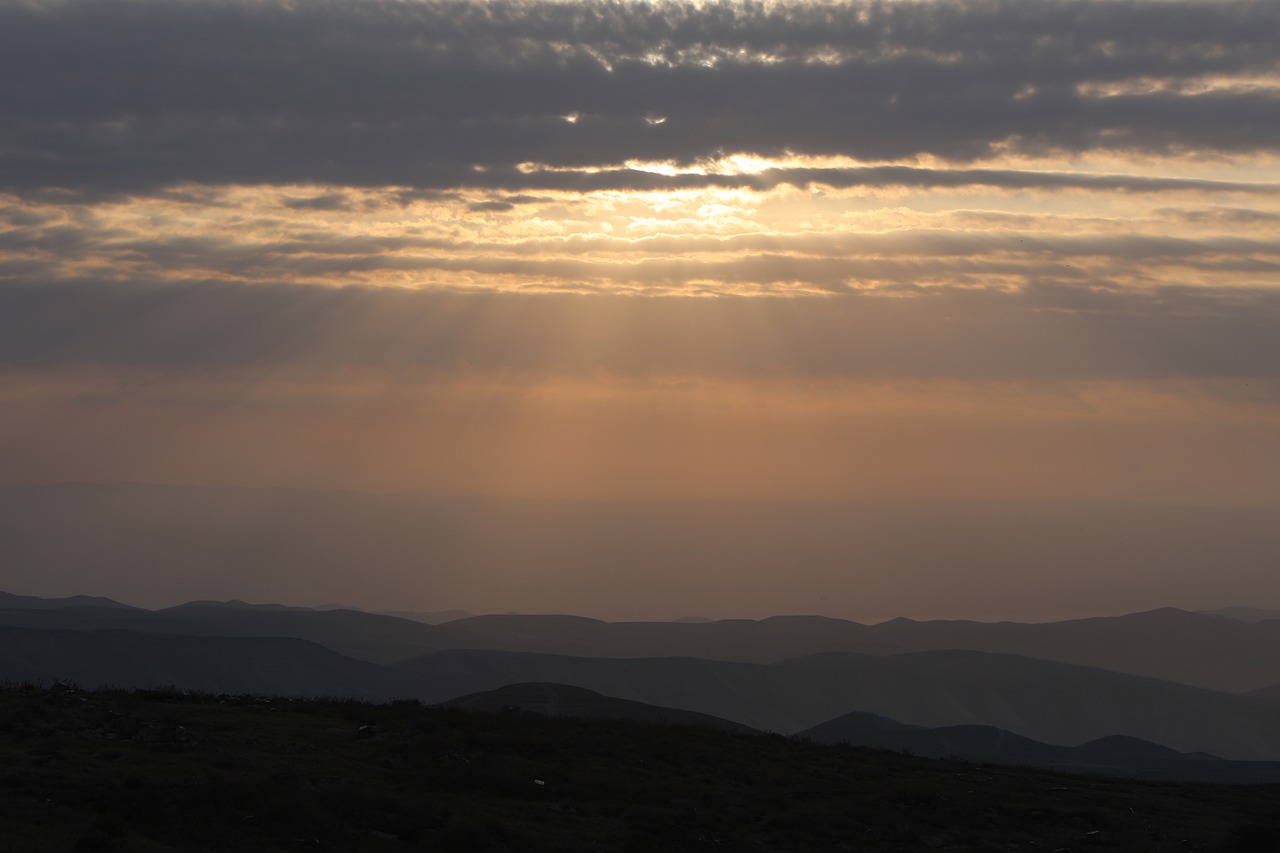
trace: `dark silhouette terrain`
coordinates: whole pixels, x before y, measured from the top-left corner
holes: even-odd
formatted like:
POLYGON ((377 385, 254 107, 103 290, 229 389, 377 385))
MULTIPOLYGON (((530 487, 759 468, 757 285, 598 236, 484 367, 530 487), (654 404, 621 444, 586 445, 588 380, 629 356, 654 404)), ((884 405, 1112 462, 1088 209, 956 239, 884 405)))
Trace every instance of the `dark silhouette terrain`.
POLYGON ((153 611, 111 603, 89 604, 84 597, 63 600, 33 599, 39 605, 0 599, 0 625, 36 628, 111 629, 189 635, 305 638, 357 659, 391 665, 438 650, 474 649, 587 657, 685 657, 753 663, 772 663, 831 650, 879 655, 951 649, 1016 655, 1110 670, 1228 692, 1243 692, 1280 684, 1280 619, 1253 623, 1168 608, 1147 612, 1043 624, 895 620, 875 625, 811 616, 705 622, 608 622, 567 615, 495 615, 464 618, 439 624, 351 610, 314 610, 306 608, 204 601, 153 611))
POLYGON ((15 681, 69 680, 87 687, 108 686, 147 688, 170 686, 188 690, 302 696, 338 696, 376 700, 414 696, 421 692, 422 679, 411 673, 347 658, 312 642, 284 637, 215 637, 149 634, 114 630, 93 631, 41 630, 0 627, 0 679, 15 681))
POLYGON ((857 710, 910 724, 934 727, 962 725, 991 725, 1045 743, 1072 746, 1114 734, 1140 738, 1185 752, 1205 752, 1236 760, 1276 760, 1280 753, 1280 706, 1267 698, 1233 695, 1097 669, 1013 656, 947 650, 885 656, 827 653, 767 665, 684 658, 589 658, 472 650, 441 651, 396 667, 356 660, 309 641, 285 637, 186 636, 116 630, 86 631, 0 627, 0 679, 22 681, 72 680, 84 686, 163 687, 225 693, 268 693, 301 697, 323 695, 379 700, 410 698, 433 703, 530 682, 552 683, 609 697, 685 713, 709 715, 748 727, 791 734, 857 710))
POLYGON ((965 725, 934 728, 906 725, 872 714, 854 712, 800 733, 796 737, 820 743, 843 743, 855 746, 894 750, 922 757, 959 759, 971 762, 1043 767, 1059 770, 1161 780, 1272 784, 1280 782, 1280 762, 1255 762, 1225 761, 1204 753, 1183 753, 1140 739, 1122 736, 1109 736, 1072 747, 1057 746, 1037 741, 991 726, 965 725))
POLYGON ((1232 760, 1280 760, 1280 706, 1273 682, 1240 695, 1126 673, 1123 666, 1080 666, 1053 658, 1104 656, 1108 649, 1175 660, 1182 645, 1200 642, 1201 660, 1217 659, 1238 675, 1251 666, 1256 678, 1280 666, 1280 657, 1265 659, 1280 621, 1256 622, 1171 610, 1040 625, 894 621, 873 626, 816 617, 664 623, 610 623, 570 616, 495 616, 466 618, 438 625, 351 610, 204 601, 153 611, 86 596, 50 599, 5 594, 0 599, 0 679, 43 681, 68 678, 87 686, 172 687, 213 692, 443 701, 532 681, 596 691, 604 697, 715 717, 757 729, 792 734, 858 711, 921 727, 988 726, 1062 748, 1113 736, 1139 738, 1182 752, 1205 752, 1232 760), (966 645, 1039 649, 1047 658, 954 648, 966 645), (782 650, 870 647, 876 654, 831 650, 777 660, 782 650), (576 656, 503 649, 571 648, 587 652, 576 656), (932 645, 939 647, 901 654, 896 648, 932 645), (637 656, 643 650, 665 650, 667 655, 637 656))
POLYGON ((755 731, 749 727, 709 715, 610 697, 587 689, 554 683, 521 683, 456 698, 441 704, 448 707, 467 710, 508 712, 515 711, 588 719, 606 719, 665 725, 693 725, 739 732, 755 731))
POLYGON ((205 851, 507 851, 573 853, 580 851, 886 851, 1191 850, 1214 853, 1274 850, 1280 838, 1280 786, 1223 786, 1142 782, 949 762, 693 726, 423 707, 412 701, 377 705, 340 701, 8 686, 0 690, 0 842, 14 850, 205 851))
POLYGON ((572 684, 611 696, 709 714, 765 730, 794 734, 856 709, 904 722, 933 727, 966 724, 992 725, 1047 743, 1073 745, 1115 734, 1138 737, 1186 752, 1202 751, 1234 759, 1280 759, 1280 707, 1255 699, 1097 669, 1015 656, 959 651, 942 651, 883 656, 830 653, 799 658, 770 665, 677 658, 610 659, 458 650, 437 653, 406 664, 443 690, 481 691, 526 681, 572 684))

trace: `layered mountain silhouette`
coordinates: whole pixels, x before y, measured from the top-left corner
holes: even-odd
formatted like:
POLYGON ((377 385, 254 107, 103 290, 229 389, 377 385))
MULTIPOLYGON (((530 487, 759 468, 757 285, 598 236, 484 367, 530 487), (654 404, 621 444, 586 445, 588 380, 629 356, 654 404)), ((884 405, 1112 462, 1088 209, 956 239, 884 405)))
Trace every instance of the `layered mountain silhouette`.
POLYGON ((620 698, 710 714, 764 730, 794 734, 853 710, 867 711, 904 722, 933 727, 964 724, 994 725, 1040 741, 1071 745, 1118 733, 1146 739, 1186 752, 1202 751, 1234 759, 1280 759, 1280 709, 1246 697, 1096 669, 1012 656, 960 651, 925 652, 881 657, 833 652, 771 664, 754 664, 686 658, 607 659, 466 650, 439 652, 405 665, 428 677, 426 685, 441 685, 441 693, 426 696, 432 701, 444 701, 444 692, 464 688, 476 692, 525 681, 566 683, 620 698))
POLYGON ((62 609, 73 607, 100 608, 123 610, 140 610, 140 609, 105 597, 81 595, 62 598, 44 598, 36 596, 18 595, 0 591, 0 609, 24 610, 29 609, 43 610, 62 609))
POLYGON ((36 628, 103 629, 216 636, 275 636, 307 639, 358 659, 390 665, 437 650, 475 649, 599 657, 695 657, 711 660, 769 663, 822 652, 839 651, 876 655, 948 649, 1010 654, 1112 670, 1230 692, 1243 692, 1280 684, 1280 619, 1252 623, 1169 608, 1141 613, 1042 624, 893 620, 875 626, 811 615, 707 622, 605 622, 573 615, 496 615, 469 617, 433 626, 416 620, 350 610, 324 610, 233 602, 199 602, 153 611, 111 604, 87 605, 76 599, 75 605, 0 609, 0 624, 36 628))
POLYGON ((705 623, 610 623, 568 616, 482 616, 449 623, 440 638, 455 648, 475 648, 584 656, 627 657, 682 656, 765 663, 826 651, 848 651, 875 655, 944 649, 957 649, 1019 655, 1102 668, 1221 690, 1242 691, 1280 683, 1280 620, 1250 624, 1168 608, 1142 613, 1040 624, 894 620, 876 625, 813 616, 775 617, 763 620, 727 620, 705 623))
POLYGON ((248 606, 238 603, 194 602, 176 607, 154 611, 96 607, 67 607, 44 609, 0 610, 0 624, 16 627, 91 630, 111 629, 147 633, 234 637, 285 637, 309 640, 348 656, 371 662, 389 663, 419 654, 426 650, 451 647, 449 640, 441 636, 439 627, 412 620, 348 610, 317 610, 262 605, 248 606))
POLYGON ((289 638, 256 638, 165 635, 113 630, 86 631, 0 627, 0 680, 12 682, 69 681, 84 687, 152 688, 167 687, 220 694, 259 694, 269 696, 329 696, 379 700, 416 696, 422 680, 407 672, 347 658, 315 643, 289 638))
MULTIPOLYGON (((152 611, 85 596, 52 599, 7 595, 0 599, 0 679, 11 681, 71 680, 85 686, 166 687, 221 693, 459 701, 475 706, 603 716, 657 715, 673 722, 703 720, 784 733, 825 733, 818 727, 851 714, 873 715, 924 730, 947 729, 947 749, 978 760, 1040 762, 1031 741, 1055 750, 1102 740, 1107 755, 1043 753, 1059 767, 1088 760, 1105 766, 1123 738, 1141 739, 1173 752, 1145 755, 1153 761, 1190 761, 1176 753, 1206 753, 1233 761, 1280 760, 1280 674, 1239 694, 1123 671, 1123 664, 1155 663, 1159 644, 1171 658, 1191 634, 1205 643, 1192 674, 1216 655, 1234 674, 1229 682, 1270 678, 1277 661, 1264 659, 1280 623, 1243 621, 1173 610, 1037 625, 894 621, 872 626, 811 616, 711 622, 609 623, 569 616, 481 616, 436 625, 361 611, 206 601, 152 611), (1043 656, 983 650, 983 646, 1040 651, 1043 656), (1002 757, 988 748, 993 737, 1010 751, 1002 757), (1067 662, 1072 659, 1099 660, 1108 666, 1067 662), (550 654, 546 649, 573 649, 580 654, 550 654)), ((923 737, 917 728, 903 728, 879 745, 933 754, 911 738, 923 737)), ((1132 755, 1125 766, 1145 766, 1132 755)))

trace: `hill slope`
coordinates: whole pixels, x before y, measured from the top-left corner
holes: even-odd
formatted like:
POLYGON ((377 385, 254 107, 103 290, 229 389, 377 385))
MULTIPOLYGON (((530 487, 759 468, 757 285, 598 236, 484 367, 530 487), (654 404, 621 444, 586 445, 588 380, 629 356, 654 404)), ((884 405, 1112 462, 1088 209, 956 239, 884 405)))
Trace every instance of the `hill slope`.
POLYGON ((361 853, 396 849, 444 851, 516 850, 532 853, 745 850, 779 853, 842 850, 1160 850, 1176 837, 1180 849, 1227 853, 1272 849, 1280 837, 1280 786, 1228 787, 1165 784, 1073 776, 1026 769, 981 767, 691 727, 660 727, 618 721, 475 713, 402 704, 382 706, 329 702, 209 702, 206 697, 108 692, 89 694, 0 689, 0 818, 6 844, 16 850, 224 851, 339 850, 361 853))
POLYGON ((433 650, 452 647, 454 642, 439 635, 440 628, 414 620, 347 610, 318 610, 264 606, 246 606, 237 602, 196 602, 156 611, 102 607, 33 608, 0 610, 0 624, 15 627, 90 630, 110 629, 175 635, 241 637, 273 637, 305 639, 347 656, 378 663, 389 663, 433 650))
POLYGON ((254 638, 157 635, 123 631, 34 630, 0 626, 0 680, 11 682, 65 680, 87 687, 114 686, 133 688, 173 687, 212 693, 350 697, 383 700, 399 696, 414 696, 421 692, 421 678, 403 671, 346 658, 312 642, 288 638, 254 638))
POLYGON ((504 712, 520 711, 551 716, 562 716, 589 719, 609 719, 661 725, 692 725, 739 732, 753 731, 749 727, 713 716, 611 697, 583 688, 551 683, 522 683, 460 697, 444 702, 444 706, 471 711, 504 712))
POLYGON ((764 730, 794 733, 858 709, 905 722, 933 727, 963 724, 993 725, 1047 743, 1073 745, 1109 735, 1131 735, 1188 752, 1201 751, 1237 759, 1280 759, 1280 709, 1239 696, 1096 669, 1006 655, 966 652, 927 652, 885 657, 832 653, 767 665, 680 658, 606 659, 478 651, 449 651, 432 654, 405 665, 427 676, 426 689, 439 685, 442 693, 428 695, 435 701, 448 700, 447 690, 481 691, 521 682, 553 682, 579 686, 611 696, 710 714, 764 730))
POLYGON ((842 743, 857 746, 899 751, 923 757, 960 759, 973 762, 1053 768, 1059 770, 1152 779, 1253 784, 1280 782, 1280 762, 1226 761, 1200 753, 1185 754, 1141 739, 1118 736, 1103 738, 1073 747, 1051 745, 990 726, 966 725, 931 728, 903 724, 873 714, 854 712, 800 733, 796 737, 827 744, 842 743))
POLYGON ((0 628, 0 678, 13 681, 62 678, 88 685, 167 686, 223 693, 350 696, 377 699, 411 697, 435 703, 524 682, 564 684, 624 700, 709 715, 756 728, 791 734, 853 711, 870 712, 906 723, 934 727, 970 724, 995 726, 1035 740, 1070 746, 1114 734, 1141 738, 1187 752, 1201 751, 1234 759, 1280 759, 1280 707, 1259 700, 1095 669, 1018 657, 969 652, 932 652, 880 657, 831 652, 770 665, 678 658, 612 659, 451 650, 419 658, 408 670, 349 659, 311 642, 285 638, 189 637, 118 631, 77 631, 0 628))

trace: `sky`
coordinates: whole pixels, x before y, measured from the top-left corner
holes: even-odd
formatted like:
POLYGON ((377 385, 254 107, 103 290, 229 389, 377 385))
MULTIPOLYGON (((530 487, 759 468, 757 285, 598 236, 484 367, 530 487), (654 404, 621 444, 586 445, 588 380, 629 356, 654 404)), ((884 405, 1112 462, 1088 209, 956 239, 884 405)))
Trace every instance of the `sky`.
POLYGON ((0 484, 133 482, 622 501, 703 500, 854 501, 902 505, 1102 499, 1223 507, 1280 507, 1280 4, 1267 0, 991 0, 735 3, 316 0, 0 0, 0 484))

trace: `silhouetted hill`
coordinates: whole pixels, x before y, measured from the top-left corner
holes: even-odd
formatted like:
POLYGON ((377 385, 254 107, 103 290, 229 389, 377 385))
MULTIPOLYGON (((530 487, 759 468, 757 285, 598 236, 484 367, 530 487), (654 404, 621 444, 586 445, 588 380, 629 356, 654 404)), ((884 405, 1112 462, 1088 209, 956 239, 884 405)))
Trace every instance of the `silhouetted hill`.
POLYGON ((1251 607, 1232 606, 1206 611, 1197 611, 1206 615, 1214 615, 1246 622, 1253 623, 1269 620, 1280 619, 1280 610, 1267 609, 1251 607))
POLYGON ((162 635, 118 630, 80 631, 1 628, 0 633, 0 680, 70 679, 84 685, 165 686, 229 693, 259 692, 289 695, 326 695, 386 699, 403 696, 436 703, 521 683, 542 682, 585 688, 612 698, 717 717, 750 727, 787 733, 801 731, 855 710, 932 728, 968 724, 994 726, 1037 741, 1068 746, 1112 735, 1133 736, 1179 749, 1252 760, 1280 758, 1280 707, 1260 700, 1096 669, 1018 657, 969 652, 932 652, 880 657, 830 652, 770 665, 678 658, 607 659, 459 650, 432 653, 403 670, 348 658, 308 641, 285 638, 162 635))
POLYGON ((1275 682, 1271 674, 1280 666, 1280 634, 1264 624, 1252 625, 1168 608, 1141 613, 1039 624, 965 622, 918 622, 902 619, 875 626, 875 636, 889 645, 908 651, 932 649, 965 649, 1014 654, 1104 668, 1215 689, 1236 692, 1275 682))
POLYGON ((934 728, 906 725, 872 714, 854 712, 799 733, 797 737, 828 744, 837 743, 899 751, 923 757, 960 759, 973 762, 1044 767, 1071 772, 1094 773, 1151 779, 1245 784, 1280 783, 1280 762, 1227 761, 1202 753, 1181 753, 1155 743, 1127 736, 1108 736, 1076 746, 1059 746, 1032 740, 992 726, 965 725, 934 728))
MULTIPOLYGON (((554 682, 584 687, 610 696, 710 714, 764 730, 793 733, 856 710, 930 727, 965 724, 993 725, 1047 743, 1072 745, 1115 734, 1131 735, 1185 751, 1202 751, 1237 759, 1280 759, 1280 708, 1239 696, 1097 669, 1006 655, 950 651, 884 656, 829 653, 768 665, 681 658, 611 659, 454 650, 430 655, 404 665, 428 676, 427 685, 440 684, 476 692, 521 682, 554 682)), ((436 693, 433 702, 452 698, 436 693)))
POLYGON ((522 683, 448 700, 444 705, 469 710, 495 712, 523 711, 547 715, 599 719, 613 719, 664 725, 696 725, 731 731, 752 731, 749 727, 713 716, 605 696, 594 691, 568 685, 545 683, 522 683))
POLYGON ((709 659, 767 663, 825 651, 846 651, 877 655, 947 649, 1013 654, 1107 669, 1237 693, 1280 681, 1280 622, 1252 624, 1167 608, 1143 613, 1041 624, 895 620, 871 626, 823 617, 775 617, 763 620, 725 620, 709 623, 608 623, 576 616, 490 615, 448 623, 452 647, 522 651, 579 656, 635 657, 684 656, 709 659))
POLYGON ((388 664, 444 649, 481 649, 599 657, 698 657, 702 659, 768 663, 826 651, 848 651, 877 655, 945 649, 984 651, 1025 656, 1114 670, 1237 693, 1280 683, 1280 619, 1252 623, 1166 608, 1143 613, 1041 624, 895 620, 871 626, 826 617, 800 616, 708 622, 610 622, 568 615, 487 615, 436 624, 352 610, 316 610, 287 606, 203 601, 155 611, 106 605, 48 606, 0 610, 0 625, 81 629, 118 628, 137 631, 218 636, 280 636, 305 638, 357 659, 388 664))
POLYGON ((116 629, 140 632, 202 636, 289 637, 312 641, 345 655, 372 662, 389 663, 436 649, 452 647, 455 641, 439 634, 440 628, 412 620, 348 610, 316 610, 269 605, 248 605, 241 602, 195 602, 155 611, 106 608, 66 608, 39 610, 0 610, 0 625, 36 628, 58 628, 78 630, 116 629))
POLYGON ((206 600, 198 600, 185 603, 180 607, 219 607, 242 610, 273 611, 309 611, 343 609, 341 608, 312 608, 294 605, 287 605, 276 603, 251 603, 238 599, 231 599, 226 601, 206 600))
POLYGON ((0 627, 0 680, 11 682, 65 680, 87 687, 110 686, 133 688, 172 687, 216 693, 252 693, 289 696, 328 696, 377 699, 414 696, 421 692, 421 679, 403 671, 347 658, 315 643, 288 638, 207 637, 147 634, 114 630, 89 631, 43 630, 0 627))
POLYGON ((1280 786, 1223 786, 1153 783, 921 759, 888 752, 804 743, 767 735, 527 714, 486 714, 406 703, 384 705, 109 691, 90 693, 0 687, 0 817, 4 846, 15 851, 344 851, 366 853, 400 850, 560 853, 721 850, 796 853, 847 850, 1058 850, 1149 851, 1170 849, 1233 853, 1273 849, 1280 836, 1280 786))
POLYGON ((1248 692, 1245 695, 1255 700, 1280 707, 1280 684, 1278 684, 1248 692))
MULTIPOLYGON (((1178 590, 1180 604, 1220 598, 1256 604, 1257 566, 1280 565, 1280 508, 1177 507, 1099 501, 921 506, 751 501, 690 501, 619 503, 362 494, 300 490, 115 484, 0 487, 0 561, 9 588, 101 592, 128 601, 217 596, 280 601, 305 589, 311 598, 359 603, 394 602, 397 609, 484 608, 493 611, 590 612, 607 600, 616 608, 667 615, 778 612, 810 612, 829 603, 883 619, 915 601, 921 612, 1021 613, 1036 602, 1067 600, 1075 613, 1097 601, 1122 611, 1148 608, 1162 590, 1178 590), (849 598, 849 566, 874 579, 857 599, 849 598), (620 578, 643 578, 619 591, 620 578)), ((1280 682, 1280 672, 1250 673, 1251 663, 1235 683, 1200 679, 1201 686, 1241 690, 1280 682)), ((713 656, 706 648, 647 648, 627 654, 713 656)), ((876 651, 865 645, 782 649, 781 658, 825 650, 876 651)), ((1120 658, 1112 668, 1173 679, 1172 671, 1140 669, 1120 658)), ((1000 645, 986 650, 1046 657, 1044 651, 1000 645)), ((589 649, 530 647, 524 650, 584 655, 589 649)), ((1097 656, 1072 662, 1108 666, 1097 656)))
MULTIPOLYGON (((441 611, 378 611, 379 615, 391 616, 435 625, 451 622, 461 619, 468 618, 474 615, 464 610, 456 609, 441 611)), ((341 608, 326 608, 330 609, 343 609, 341 608)))
POLYGON ((876 655, 947 649, 1013 654, 1113 670, 1236 693, 1280 683, 1280 620, 1251 623, 1168 608, 1142 613, 1040 624, 894 620, 872 626, 825 617, 799 616, 708 622, 610 622, 568 615, 485 615, 433 625, 414 620, 350 610, 316 610, 286 606, 203 601, 155 611, 108 606, 67 606, 0 610, 0 625, 80 629, 121 628, 126 630, 222 636, 284 636, 308 639, 358 659, 389 664, 444 649, 481 649, 599 657, 696 657, 713 660, 770 663, 825 651, 848 651, 876 655))
POLYGON ((0 591, 0 609, 34 609, 43 610, 65 608, 104 608, 134 610, 139 609, 105 597, 97 596, 78 595, 62 598, 45 598, 34 596, 19 595, 0 591))
POLYGON ((715 660, 769 663, 819 651, 854 650, 870 653, 891 653, 897 648, 877 641, 872 635, 873 629, 855 622, 823 617, 773 617, 761 620, 738 620, 655 622, 610 622, 568 615, 494 614, 459 620, 447 625, 453 647, 600 657, 696 657, 715 660))

